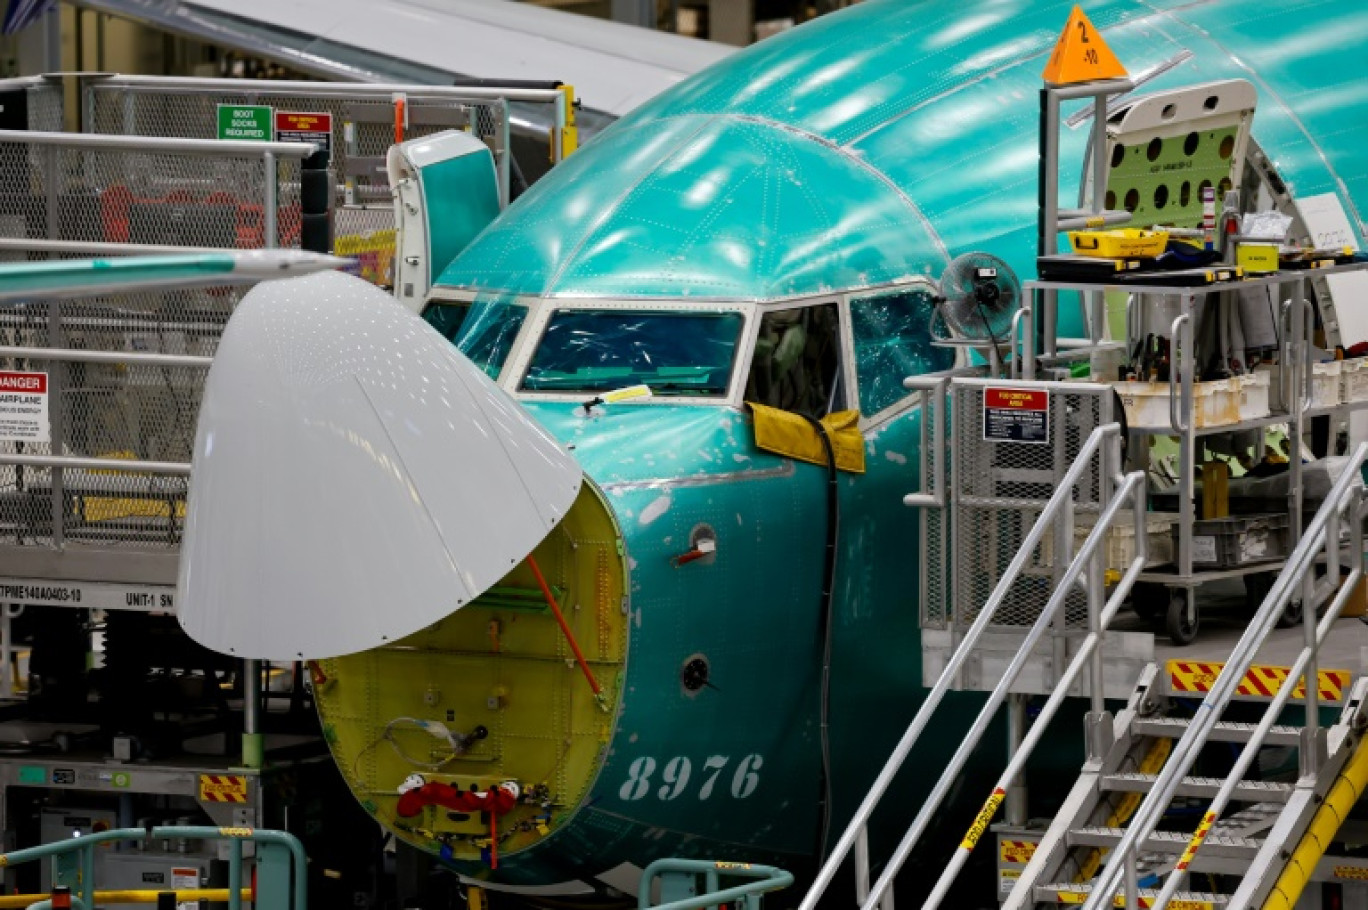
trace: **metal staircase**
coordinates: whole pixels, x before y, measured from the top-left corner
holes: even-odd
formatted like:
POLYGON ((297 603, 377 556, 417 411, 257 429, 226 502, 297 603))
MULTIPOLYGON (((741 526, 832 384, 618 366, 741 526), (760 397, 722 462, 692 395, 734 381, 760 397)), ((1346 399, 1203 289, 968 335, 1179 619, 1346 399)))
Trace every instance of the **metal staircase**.
POLYGON ((1046 629, 1060 618, 1065 600, 1080 587, 1088 600, 1088 632, 922 907, 938 908, 1084 666, 1089 667, 1088 761, 1005 902, 1004 910, 1020 910, 1040 904, 1182 910, 1291 910, 1307 881, 1330 878, 1368 880, 1368 860, 1325 856, 1358 796, 1368 788, 1368 748, 1360 749, 1368 722, 1368 678, 1355 682, 1343 671, 1318 672, 1317 652, 1365 574, 1363 524, 1368 515, 1361 472, 1368 455, 1368 442, 1354 453, 1225 664, 1146 666, 1124 710, 1113 720, 1102 705, 1100 642, 1145 560, 1143 477, 1118 474, 1110 442, 1118 433, 1114 424, 1095 429, 969 629, 799 906, 813 910, 853 849, 858 904, 865 910, 891 906, 892 885, 1046 629), (1056 518, 1067 533, 1054 538, 1068 547, 1076 488, 1094 458, 1116 490, 1106 501, 1096 524, 1066 569, 966 737, 872 887, 866 829, 871 816, 1017 579, 1056 518), (1103 556, 1098 546, 1124 503, 1133 503, 1137 542, 1136 555, 1109 594, 1097 588, 1103 556), (1306 609, 1306 643, 1289 668, 1255 666, 1256 655, 1288 605, 1297 599, 1314 609, 1306 609), (1286 777, 1250 772, 1267 747, 1295 748, 1298 762, 1286 777), (1214 758, 1208 744, 1225 744, 1234 761, 1223 778, 1197 766, 1214 758), (1233 703, 1264 701, 1255 722, 1224 716, 1233 703), (1322 726, 1322 706, 1341 706, 1334 724, 1322 726), (1197 695, 1202 700, 1186 717, 1175 709, 1197 695), (1194 810, 1201 815, 1194 828, 1174 820, 1194 810))
MULTIPOLYGON (((1180 661, 1163 668, 1150 665, 1115 724, 1116 740, 1104 759, 1087 765, 1021 878, 1028 883, 1015 889, 1003 907, 1018 908, 1039 903, 1073 905, 1086 904, 1093 898, 1095 875, 1125 837, 1141 803, 1138 794, 1150 794, 1161 784, 1173 783, 1170 810, 1185 802, 1205 805, 1225 792, 1239 810, 1211 820, 1199 849, 1192 850, 1193 833, 1182 830, 1152 830, 1137 840, 1133 890, 1119 892, 1142 909, 1161 905, 1161 883, 1186 858, 1185 873, 1198 875, 1208 887, 1184 890, 1181 883, 1172 885, 1167 906, 1180 910, 1263 906, 1273 881, 1286 863, 1286 853, 1324 804, 1329 791, 1356 750, 1368 720, 1368 679, 1360 679, 1346 692, 1339 674, 1322 674, 1320 689, 1342 708, 1324 740, 1330 748, 1314 775, 1301 774, 1293 781, 1179 775, 1169 759, 1175 745, 1194 728, 1191 718, 1167 715, 1185 691, 1173 684, 1182 674, 1180 661)), ((1216 722, 1205 741, 1246 746, 1260 734, 1259 723, 1216 722)), ((1304 725, 1274 724, 1262 735, 1262 745, 1301 748, 1304 725)), ((1341 856, 1334 863, 1340 868, 1362 869, 1364 861, 1341 856)))

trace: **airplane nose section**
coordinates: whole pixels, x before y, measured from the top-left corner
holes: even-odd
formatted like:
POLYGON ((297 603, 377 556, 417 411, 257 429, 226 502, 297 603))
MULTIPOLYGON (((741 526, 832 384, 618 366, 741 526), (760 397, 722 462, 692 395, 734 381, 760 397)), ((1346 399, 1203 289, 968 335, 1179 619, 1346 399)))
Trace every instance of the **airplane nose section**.
POLYGON ((583 480, 579 465, 526 412, 421 319, 363 280, 334 272, 260 284, 245 296, 227 327, 206 381, 193 460, 191 491, 181 557, 178 598, 179 620, 191 638, 215 650, 244 657, 283 660, 326 658, 365 650, 410 635, 468 603, 502 578, 554 528, 576 499, 583 480))

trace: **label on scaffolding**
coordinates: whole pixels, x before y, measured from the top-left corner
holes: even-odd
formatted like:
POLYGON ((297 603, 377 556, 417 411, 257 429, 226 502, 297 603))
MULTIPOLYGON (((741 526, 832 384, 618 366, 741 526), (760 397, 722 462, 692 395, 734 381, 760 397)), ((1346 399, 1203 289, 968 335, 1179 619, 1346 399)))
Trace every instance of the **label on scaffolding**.
POLYGON ((1049 442, 1049 392, 1042 389, 988 387, 984 391, 983 437, 985 441, 1045 444, 1049 442))
POLYGON ((172 587, 55 581, 38 579, 2 578, 0 582, 0 603, 46 606, 68 606, 86 609, 123 610, 172 613, 175 609, 175 589, 172 587))
POLYGON ((11 442, 48 443, 50 439, 48 374, 39 372, 20 372, 2 371, 0 375, 0 442, 11 442))
POLYGON ((267 106, 220 104, 217 107, 217 137, 221 140, 270 142, 273 136, 272 125, 272 108, 267 106))
POLYGON ((275 139, 282 142, 313 143, 325 152, 330 152, 333 122, 331 113, 323 112, 305 112, 275 111, 274 118, 275 139))
POLYGON ((1005 897, 1009 895, 1015 886, 1021 875, 1021 870, 1015 869, 999 869, 999 893, 1000 897, 1005 897))

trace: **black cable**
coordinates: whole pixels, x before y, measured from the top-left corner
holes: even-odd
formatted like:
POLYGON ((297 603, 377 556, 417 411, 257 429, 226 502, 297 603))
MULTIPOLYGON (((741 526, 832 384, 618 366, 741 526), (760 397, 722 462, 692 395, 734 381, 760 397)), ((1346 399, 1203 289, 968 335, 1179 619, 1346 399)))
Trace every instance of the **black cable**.
POLYGON ((830 710, 830 684, 833 646, 834 614, 834 583, 837 559, 837 546, 839 535, 839 476, 833 447, 827 428, 818 419, 804 415, 816 430, 823 444, 828 466, 827 507, 828 515, 822 597, 823 621, 823 649, 819 717, 822 772, 822 820, 819 832, 818 854, 819 862, 825 862, 832 815, 832 778, 829 728, 830 710))

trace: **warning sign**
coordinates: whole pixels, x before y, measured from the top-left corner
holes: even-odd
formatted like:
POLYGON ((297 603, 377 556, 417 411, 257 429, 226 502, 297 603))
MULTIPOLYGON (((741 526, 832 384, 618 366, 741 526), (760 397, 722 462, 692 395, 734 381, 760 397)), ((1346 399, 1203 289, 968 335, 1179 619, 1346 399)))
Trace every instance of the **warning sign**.
MULTIPOLYGON (((201 883, 198 869, 191 867, 185 868, 171 868, 171 889, 178 891, 199 889, 201 883)), ((198 910, 200 905, 198 901, 184 901, 177 904, 177 910, 198 910)))
POLYGON ((1044 81, 1056 85, 1067 85, 1091 81, 1126 77, 1128 73, 1079 6, 1075 5, 1063 31, 1052 53, 1043 75, 1044 81))
POLYGON ((1004 839, 999 842, 999 854, 1000 862, 1007 863, 1024 864, 1029 863, 1035 851, 1037 845, 1035 841, 1008 840, 1004 839))
POLYGON ((330 153, 333 121, 331 113, 321 112, 302 112, 276 111, 274 117, 275 139, 282 142, 313 143, 323 151, 330 153))
POLYGON ((987 441, 1001 442, 1005 441, 1044 444, 1048 442, 1049 412, 1049 392, 1038 389, 988 387, 984 392, 983 438, 987 441))
POLYGON ((247 780, 244 776, 230 775, 217 775, 201 774, 199 780, 199 801, 204 802, 231 803, 247 803, 247 780))
POLYGON ((31 372, 0 372, 0 442, 34 442, 45 443, 50 441, 48 378, 47 373, 31 372))

